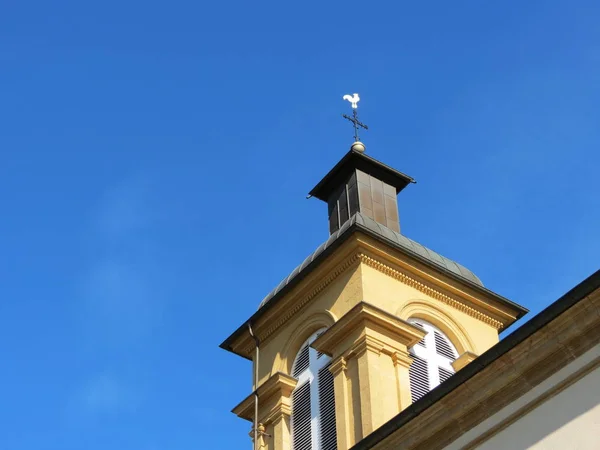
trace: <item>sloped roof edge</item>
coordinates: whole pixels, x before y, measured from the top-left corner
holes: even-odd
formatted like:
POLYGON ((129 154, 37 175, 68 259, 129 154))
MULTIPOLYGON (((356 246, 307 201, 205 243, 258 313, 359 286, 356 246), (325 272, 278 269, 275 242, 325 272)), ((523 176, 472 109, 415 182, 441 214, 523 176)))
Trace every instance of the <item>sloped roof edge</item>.
POLYGON ((444 397, 507 353, 589 295, 600 288, 600 270, 598 270, 531 319, 458 372, 445 382, 422 397, 414 403, 357 443, 349 450, 365 450, 370 449, 423 412, 432 405, 444 397))
POLYGON ((357 213, 347 221, 343 225, 337 232, 333 234, 310 255, 266 296, 261 303, 258 310, 219 346, 225 350, 232 351, 231 345, 234 340, 247 331, 247 323, 254 323, 280 298, 307 275, 329 254, 346 240, 354 231, 359 230, 404 252, 427 265, 453 278, 466 284, 475 290, 493 297, 498 301, 519 311, 517 319, 528 313, 527 309, 484 287, 480 280, 470 271, 457 263, 434 252, 365 216, 360 213, 357 213))

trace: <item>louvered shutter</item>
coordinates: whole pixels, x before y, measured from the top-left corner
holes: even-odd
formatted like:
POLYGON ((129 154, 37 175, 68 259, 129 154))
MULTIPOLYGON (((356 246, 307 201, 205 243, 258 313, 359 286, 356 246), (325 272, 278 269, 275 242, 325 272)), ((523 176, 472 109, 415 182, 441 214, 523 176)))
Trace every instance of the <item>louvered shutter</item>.
MULTIPOLYGON (((412 325, 417 326, 419 328, 423 329, 425 332, 423 325, 417 322, 412 322, 412 325)), ((418 342, 418 345, 425 346, 425 337, 418 342)))
POLYGON ((428 392, 451 377, 454 373, 452 362, 456 359, 457 353, 451 342, 441 331, 431 324, 420 319, 411 319, 410 323, 421 328, 427 333, 424 339, 410 349, 411 356, 413 357, 413 362, 409 370, 409 375, 411 391, 411 396, 414 403, 428 392))
POLYGON ((306 344, 300 351, 298 355, 294 364, 293 376, 297 378, 302 372, 308 368, 310 363, 309 354, 310 347, 306 344))
POLYGON ((320 440, 320 450, 337 450, 337 441, 335 413, 334 390, 334 381, 333 376, 329 370, 329 364, 319 370, 318 376, 319 382, 319 387, 318 391, 319 401, 320 429, 319 428, 320 440))
POLYGON ((452 376, 453 374, 454 373, 441 367, 438 367, 438 368, 440 383, 442 383, 452 376))
POLYGON ((301 386, 295 389, 292 395, 292 408, 291 423, 293 450, 312 450, 311 423, 311 414, 310 383, 306 382, 301 386))
MULTIPOLYGON (((321 353, 323 352, 317 351, 317 355, 316 358, 319 359, 325 354, 321 353)), ((323 331, 316 333, 316 338, 317 338, 322 334, 325 332, 323 331)))
POLYGON ((424 395, 430 391, 429 386, 428 365, 426 360, 413 355, 413 362, 409 369, 409 374, 411 394, 412 401, 415 402, 424 395))
POLYGON ((455 355, 450 345, 444 337, 438 332, 434 330, 434 335, 436 351, 439 355, 441 355, 453 361, 455 359, 455 355))

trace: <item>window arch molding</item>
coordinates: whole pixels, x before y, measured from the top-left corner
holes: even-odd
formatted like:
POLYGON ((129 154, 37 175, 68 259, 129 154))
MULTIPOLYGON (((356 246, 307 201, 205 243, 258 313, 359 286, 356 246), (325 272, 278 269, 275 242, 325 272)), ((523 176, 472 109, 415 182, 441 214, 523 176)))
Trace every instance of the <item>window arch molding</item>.
POLYGON ((326 329, 332 326, 337 320, 336 316, 328 310, 318 312, 314 313, 305 318, 301 317, 298 319, 299 323, 294 329, 280 351, 273 367, 273 373, 282 372, 291 375, 294 361, 303 344, 305 343, 307 339, 320 329, 326 329))
POLYGON ((426 301, 418 300, 413 300, 399 309, 396 315, 402 319, 408 321, 413 318, 416 319, 421 319, 428 322, 442 331, 455 347, 459 355, 468 352, 475 353, 473 343, 465 329, 453 318, 445 312, 426 301))

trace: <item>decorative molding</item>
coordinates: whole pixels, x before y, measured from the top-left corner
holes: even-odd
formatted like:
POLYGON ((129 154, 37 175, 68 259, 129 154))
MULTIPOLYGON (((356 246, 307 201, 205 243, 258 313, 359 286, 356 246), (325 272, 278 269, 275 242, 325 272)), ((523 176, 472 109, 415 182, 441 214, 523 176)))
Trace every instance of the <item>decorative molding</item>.
POLYGON ((434 289, 415 279, 387 265, 382 263, 363 253, 359 253, 358 256, 361 262, 368 266, 377 270, 409 286, 414 288, 427 295, 445 303, 454 308, 488 324, 499 330, 505 325, 502 322, 487 315, 439 291, 434 289))
POLYGON ((315 312, 301 321, 289 336, 287 342, 282 346, 275 359, 273 368, 284 373, 291 373, 293 362, 302 345, 306 340, 310 336, 321 329, 327 329, 337 322, 337 318, 329 309, 315 312))
POLYGON ((277 407, 270 412, 264 419, 265 425, 269 425, 276 426, 280 421, 285 419, 289 419, 291 415, 291 406, 281 403, 277 405, 277 407))
POLYGON ((312 347, 334 358, 343 354, 347 361, 351 356, 358 356, 368 350, 378 354, 382 353, 390 355, 397 351, 402 351, 420 341, 425 335, 423 330, 379 308, 364 302, 359 302, 335 323, 323 333, 312 343, 312 347), (348 343, 350 336, 352 341, 348 343), (387 343, 381 339, 387 339, 387 343))
POLYGON ((366 352, 370 351, 378 356, 383 352, 386 345, 379 340, 368 335, 365 335, 357 342, 352 346, 346 354, 347 361, 353 357, 359 357, 366 352))
MULTIPOLYGON (((289 415, 290 409, 288 403, 292 393, 297 383, 297 379, 283 373, 276 373, 258 387, 259 406, 262 408, 268 408, 267 416, 272 420, 278 414, 285 414, 289 415)), ((234 408, 232 412, 242 418, 250 421, 253 420, 254 412, 255 393, 253 392, 234 408)), ((264 420, 265 425, 270 422, 264 420)), ((264 411, 258 413, 264 415, 264 411)))
MULTIPOLYGON (((474 308, 431 287, 406 274, 387 265, 362 252, 356 252, 340 263, 305 296, 295 303, 293 307, 278 316, 276 320, 271 320, 268 329, 256 331, 260 340, 264 343, 271 336, 286 322, 305 306, 309 302, 326 288, 338 277, 348 269, 362 263, 411 287, 491 326, 498 330, 502 329, 505 325, 500 321, 479 311, 474 308)), ((245 355, 250 359, 254 348, 254 343, 249 338, 244 350, 245 355)))
POLYGON ((402 367, 409 368, 413 361, 413 358, 408 353, 394 352, 391 356, 394 366, 398 366, 398 365, 402 367))
POLYGON ((462 369, 463 368, 475 359, 477 358, 477 355, 471 352, 466 351, 456 359, 456 360, 451 363, 453 367, 456 372, 462 369))
MULTIPOLYGON (((259 423, 257 428, 258 432, 259 439, 258 446, 259 449, 267 448, 267 446, 265 442, 265 436, 268 436, 265 425, 263 423, 259 423)), ((254 446, 255 442, 254 439, 255 435, 254 433, 254 429, 253 426, 248 434, 250 437, 253 444, 254 446)))
POLYGON ((330 368, 329 369, 333 376, 335 377, 339 372, 348 370, 347 369, 347 361, 345 357, 344 356, 340 356, 330 364, 330 368))
MULTIPOLYGON (((278 320, 274 321, 270 327, 259 333, 259 338, 262 343, 269 338, 276 330, 300 310, 306 304, 321 292, 339 276, 349 268, 359 263, 360 257, 360 253, 355 253, 342 262, 307 295, 299 301, 290 309, 283 314, 279 316, 278 320)), ((254 349, 254 344, 250 342, 250 345, 245 348, 245 352, 249 357, 254 349)))
MULTIPOLYGON (((390 357, 395 366, 400 365, 408 368, 411 364, 413 360, 412 356, 406 351, 401 351, 391 346, 386 344, 380 340, 366 334, 339 358, 344 361, 344 370, 348 361, 353 358, 358 358, 367 351, 371 351, 377 355, 385 355, 390 357)), ((330 370, 333 372, 333 366, 330 370)))
POLYGON ((397 309, 396 315, 405 320, 412 318, 420 318, 426 320, 441 329, 456 347, 457 351, 461 354, 465 352, 474 352, 474 345, 469 333, 461 323, 448 312, 443 310, 441 305, 434 304, 430 301, 417 298, 418 299, 410 300, 397 309))

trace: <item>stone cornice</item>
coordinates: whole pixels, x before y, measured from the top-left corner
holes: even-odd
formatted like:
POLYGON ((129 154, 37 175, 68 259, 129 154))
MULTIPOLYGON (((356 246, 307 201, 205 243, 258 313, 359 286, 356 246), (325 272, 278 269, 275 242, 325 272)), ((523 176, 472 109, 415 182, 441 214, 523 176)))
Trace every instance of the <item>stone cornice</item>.
MULTIPOLYGON (((457 295, 450 295, 384 262, 380 258, 361 250, 362 243, 357 241, 349 241, 346 245, 346 256, 340 256, 337 263, 320 279, 314 287, 307 292, 299 295, 294 293, 295 301, 284 302, 291 307, 285 308, 281 305, 259 322, 254 331, 263 343, 270 339, 278 329, 325 289, 342 274, 349 269, 363 264, 397 280, 411 287, 499 330, 511 323, 515 318, 500 320, 469 305, 467 300, 461 298, 457 295)), ((235 352, 251 360, 254 342, 247 333, 234 345, 239 349, 235 352)))
POLYGON ((445 303, 452 307, 488 324, 497 329, 503 328, 504 324, 500 321, 473 308, 460 301, 445 294, 419 281, 414 278, 383 263, 363 253, 359 254, 361 263, 373 268, 405 284, 414 288, 427 295, 445 303))
POLYGON ((313 342, 312 347, 330 356, 336 357, 347 351, 346 358, 361 354, 365 351, 372 351, 379 354, 383 352, 391 354, 405 349, 419 342, 425 335, 423 330, 381 309, 362 301, 354 307, 332 326, 313 342), (340 348, 340 345, 352 335, 356 335, 357 331, 363 337, 356 339, 349 348, 340 348), (366 328, 376 330, 376 334, 383 337, 388 337, 393 344, 387 343, 382 339, 367 334, 366 328))
MULTIPOLYGON (((271 407, 264 422, 265 424, 269 423, 269 418, 272 422, 278 414, 285 414, 289 415, 291 411, 289 405, 281 399, 289 399, 293 390, 297 383, 297 379, 283 373, 279 372, 272 376, 258 388, 259 406, 266 405, 271 407)), ((231 411, 238 416, 247 420, 253 420, 254 412, 254 392, 247 397, 231 411)), ((265 415, 264 410, 260 414, 265 415)))

